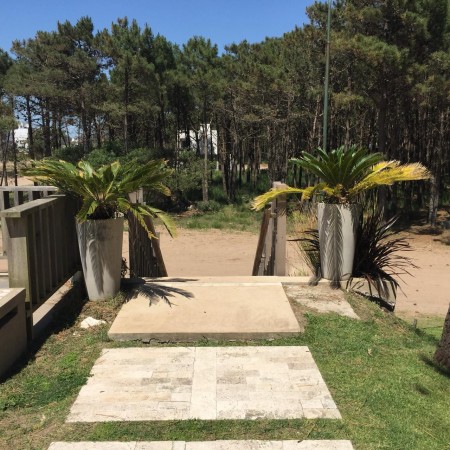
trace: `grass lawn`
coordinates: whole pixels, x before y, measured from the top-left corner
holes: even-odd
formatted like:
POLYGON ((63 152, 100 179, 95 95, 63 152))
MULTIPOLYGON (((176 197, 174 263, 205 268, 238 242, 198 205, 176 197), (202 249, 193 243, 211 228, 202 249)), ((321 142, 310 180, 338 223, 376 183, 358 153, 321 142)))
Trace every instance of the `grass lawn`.
POLYGON ((212 212, 198 213, 192 215, 180 216, 175 217, 177 226, 189 229, 214 229, 238 231, 259 232, 262 214, 251 210, 250 204, 236 205, 224 205, 219 211, 212 212))
MULTIPOLYGON (((365 300, 351 296, 350 301, 362 320, 356 321, 330 314, 324 315, 308 314, 306 332, 295 338, 231 344, 239 345, 308 345, 342 415, 344 420, 266 420, 137 422, 85 424, 65 424, 64 421, 77 394, 102 348, 142 344, 122 344, 109 341, 107 337, 107 326, 83 331, 76 324, 88 315, 111 322, 120 306, 117 300, 73 305, 72 310, 66 310, 56 327, 33 350, 18 372, 0 385, 0 449, 46 449, 51 441, 108 440, 198 440, 233 439, 351 439, 356 449, 450 449, 450 377, 432 365, 431 361, 437 342, 436 336, 413 328, 394 316, 385 313, 365 300)), ((226 342, 213 342, 201 341, 198 345, 231 345, 226 342)))

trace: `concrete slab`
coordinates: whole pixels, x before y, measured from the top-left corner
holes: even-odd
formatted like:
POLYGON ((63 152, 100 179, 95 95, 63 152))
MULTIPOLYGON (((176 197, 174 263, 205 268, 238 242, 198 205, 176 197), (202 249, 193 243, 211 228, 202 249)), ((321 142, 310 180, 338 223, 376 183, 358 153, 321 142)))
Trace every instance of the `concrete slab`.
POLYGON ((123 306, 112 325, 108 334, 112 340, 133 340, 192 341, 204 338, 219 339, 237 339, 270 338, 285 335, 294 335, 303 331, 296 319, 282 286, 281 282, 273 277, 206 277, 188 279, 172 278, 148 280, 139 286, 139 294, 123 306))
POLYGON ((339 289, 335 290, 330 288, 328 284, 320 284, 317 286, 310 286, 303 284, 289 284, 283 283, 284 289, 288 298, 292 301, 300 305, 318 312, 321 313, 334 313, 354 319, 359 319, 359 318, 345 298, 343 291, 339 289))
POLYGON ((228 441, 188 442, 180 441, 138 442, 72 442, 68 443, 62 442, 55 442, 51 444, 48 450, 351 450, 354 448, 349 440, 308 440, 300 441, 296 440, 276 441, 270 441, 254 440, 244 441, 230 440, 228 441))
POLYGON ((249 419, 340 418, 340 414, 307 347, 246 347, 172 347, 105 349, 95 364, 87 383, 81 390, 71 410, 67 422, 135 421, 200 419, 204 420, 249 419))

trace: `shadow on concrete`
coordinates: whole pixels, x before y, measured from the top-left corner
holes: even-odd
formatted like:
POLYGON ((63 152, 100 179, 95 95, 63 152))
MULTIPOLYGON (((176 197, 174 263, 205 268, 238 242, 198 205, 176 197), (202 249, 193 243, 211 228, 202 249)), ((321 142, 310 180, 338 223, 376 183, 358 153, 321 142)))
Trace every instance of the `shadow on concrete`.
MULTIPOLYGON (((160 300, 164 300, 169 306, 173 305, 171 298, 175 297, 175 295, 180 295, 188 299, 194 298, 193 293, 180 288, 163 285, 156 281, 151 281, 140 278, 134 278, 130 279, 122 279, 121 290, 124 296, 125 302, 131 301, 139 296, 143 296, 149 300, 149 306, 157 304, 160 300)), ((196 281, 195 279, 175 279, 170 279, 160 280, 165 282, 196 281)))

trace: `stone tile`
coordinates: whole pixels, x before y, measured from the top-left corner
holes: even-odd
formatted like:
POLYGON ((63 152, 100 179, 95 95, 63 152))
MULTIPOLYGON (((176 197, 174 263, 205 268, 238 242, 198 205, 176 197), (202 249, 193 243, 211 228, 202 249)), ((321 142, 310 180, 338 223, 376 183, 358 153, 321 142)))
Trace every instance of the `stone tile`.
POLYGON ((164 348, 114 349, 104 351, 92 370, 91 375, 71 409, 67 422, 135 421, 140 420, 180 420, 197 418, 202 420, 237 419, 330 418, 340 418, 339 412, 307 347, 213 347, 181 348, 164 348), (173 368, 168 363, 160 364, 160 360, 166 361, 171 359, 175 360, 173 368), (99 368, 109 367, 108 371, 99 368))
POLYGON ((48 450, 354 450, 350 441, 342 440, 307 440, 301 441, 293 440, 289 441, 235 440, 223 440, 221 441, 193 442, 175 441, 135 442, 72 442, 68 443, 60 442, 55 442, 51 444, 48 450))
POLYGON ((324 284, 320 284, 317 286, 298 285, 290 284, 283 284, 287 297, 296 303, 305 307, 321 313, 334 313, 354 319, 360 319, 346 300, 342 290, 335 290, 324 284))
MULTIPOLYGON (((67 442, 52 442, 47 450, 136 450, 136 442, 67 442)), ((163 448, 159 449, 158 447, 153 448, 149 446, 148 450, 166 450, 163 448)))

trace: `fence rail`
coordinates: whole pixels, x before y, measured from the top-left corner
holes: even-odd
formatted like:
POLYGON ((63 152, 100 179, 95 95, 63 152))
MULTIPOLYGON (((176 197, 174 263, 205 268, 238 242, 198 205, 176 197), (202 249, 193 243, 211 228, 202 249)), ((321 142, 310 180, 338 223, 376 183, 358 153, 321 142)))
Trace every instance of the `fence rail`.
MULTIPOLYGON (((269 275, 286 276, 286 196, 278 196, 264 211, 256 253, 252 273, 253 276, 269 275)), ((278 182, 273 182, 273 189, 279 189, 285 187, 285 184, 278 182)))
MULTIPOLYGON (((46 197, 57 192, 57 188, 52 186, 0 186, 0 211, 3 211, 12 207, 18 206, 31 201, 46 197)), ((5 231, 6 227, 5 219, 2 217, 1 221, 3 245, 2 251, 5 256, 7 253, 8 242, 7 241, 8 237, 5 231)))
POLYGON ((33 319, 31 314, 41 305, 79 269, 80 261, 74 219, 77 209, 76 201, 63 195, 53 195, 48 197, 23 203, 0 212, 0 216, 6 225, 2 231, 6 234, 8 261, 9 287, 22 287, 26 289, 26 297, 27 329, 29 339, 32 338, 33 319))

